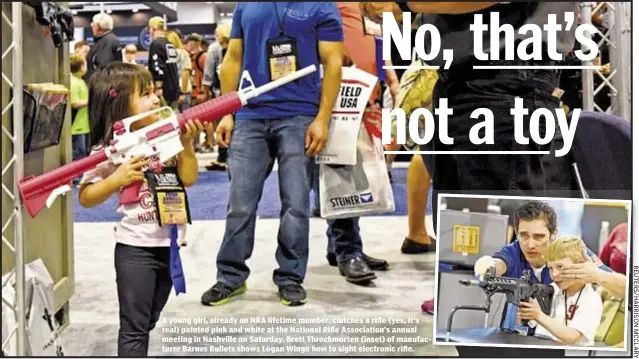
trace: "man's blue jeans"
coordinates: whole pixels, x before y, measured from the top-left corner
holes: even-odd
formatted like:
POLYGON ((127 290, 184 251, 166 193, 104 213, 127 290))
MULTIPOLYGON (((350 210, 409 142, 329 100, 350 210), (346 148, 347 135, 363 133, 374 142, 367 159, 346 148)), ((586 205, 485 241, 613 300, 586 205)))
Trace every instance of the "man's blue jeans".
POLYGON ((314 198, 313 209, 315 210, 319 210, 320 208, 320 202, 319 181, 319 175, 320 171, 319 164, 315 163, 313 166, 313 172, 314 170, 313 176, 312 187, 314 194, 314 198))
POLYGON ((251 273, 245 261, 250 258, 253 250, 255 235, 256 212, 272 158, 277 158, 280 195, 282 205, 276 255, 279 266, 273 273, 273 279, 276 285, 301 284, 306 274, 309 249, 309 193, 311 186, 312 161, 305 153, 305 138, 308 127, 313 120, 311 116, 296 116, 291 118, 267 120, 236 120, 229 149, 228 166, 228 173, 230 181, 225 233, 217 258, 217 280, 233 287, 239 287, 251 273))
POLYGON ((328 228, 326 232, 328 239, 328 244, 327 253, 335 253, 338 263, 346 262, 356 257, 361 257, 363 250, 363 244, 360 234, 359 217, 348 218, 327 220, 328 228))
MULTIPOLYGON (((345 262, 355 257, 361 256, 363 251, 363 246, 360 234, 359 221, 359 217, 327 220, 328 227, 326 232, 328 239, 327 254, 335 254, 338 262, 345 262)), ((315 197, 319 209, 319 165, 314 163, 313 170, 313 187, 315 191, 315 197)))
POLYGON ((72 158, 74 161, 82 158, 88 155, 87 151, 86 140, 87 135, 83 134, 76 135, 72 135, 72 158))

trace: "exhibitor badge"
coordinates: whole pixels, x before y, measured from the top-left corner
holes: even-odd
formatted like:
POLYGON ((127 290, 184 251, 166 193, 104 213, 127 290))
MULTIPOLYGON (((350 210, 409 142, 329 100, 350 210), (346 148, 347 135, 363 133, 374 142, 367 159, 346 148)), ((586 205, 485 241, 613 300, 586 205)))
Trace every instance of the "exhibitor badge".
POLYGON ((267 41, 267 56, 269 64, 270 79, 273 81, 285 76, 298 70, 298 58, 296 42, 295 38, 284 37, 279 39, 267 41))
POLYGON ((147 171, 145 174, 147 181, 154 197, 159 225, 183 225, 191 222, 187 195, 183 184, 180 179, 176 167, 165 167, 160 171, 147 171))

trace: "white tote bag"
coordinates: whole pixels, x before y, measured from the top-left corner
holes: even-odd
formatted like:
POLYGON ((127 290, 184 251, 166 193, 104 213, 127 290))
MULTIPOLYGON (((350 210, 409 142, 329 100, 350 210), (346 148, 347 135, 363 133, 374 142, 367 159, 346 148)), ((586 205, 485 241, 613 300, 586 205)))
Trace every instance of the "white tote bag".
POLYGON ((317 164, 348 165, 352 166, 356 164, 357 140, 362 118, 370 97, 376 85, 378 78, 362 70, 352 67, 343 67, 342 72, 342 81, 340 91, 334 107, 329 125, 328 141, 325 148, 316 158, 317 164))
POLYGON ((381 138, 370 134, 365 125, 361 125, 357 143, 357 162, 355 166, 337 166, 320 164, 320 203, 321 217, 328 219, 345 218, 392 212, 396 211, 391 184, 386 168, 381 138))
MULTIPOLYGON (((54 282, 41 259, 39 259, 26 265, 25 278, 25 305, 28 310, 26 314, 28 351, 27 355, 31 356, 42 357, 64 356, 62 341, 58 332, 59 328, 54 318, 53 292, 54 282)), ((3 316, 3 343, 7 337, 17 326, 14 312, 3 302, 2 308, 3 316)), ((2 297, 13 307, 15 302, 15 276, 14 274, 9 283, 3 290, 2 297)), ((4 349, 7 355, 16 356, 16 335, 14 334, 8 344, 4 349)), ((3 276, 3 282, 8 278, 12 273, 3 276)))
POLYGON ((64 352, 61 338, 58 332, 58 326, 54 318, 53 303, 49 302, 49 297, 45 292, 44 287, 40 284, 36 282, 34 285, 33 299, 31 303, 30 315, 28 319, 28 337, 32 355, 37 356, 64 356, 64 352))
MULTIPOLYGON (((2 344, 6 343, 2 348, 2 353, 5 357, 18 355, 16 346, 17 342, 16 333, 11 334, 16 327, 16 317, 10 306, 14 307, 15 290, 9 285, 6 286, 2 288, 2 296, 4 300, 2 302, 2 344), (8 339, 10 335, 12 339, 8 339)), ((6 276, 2 278, 3 282, 6 280, 6 276)))

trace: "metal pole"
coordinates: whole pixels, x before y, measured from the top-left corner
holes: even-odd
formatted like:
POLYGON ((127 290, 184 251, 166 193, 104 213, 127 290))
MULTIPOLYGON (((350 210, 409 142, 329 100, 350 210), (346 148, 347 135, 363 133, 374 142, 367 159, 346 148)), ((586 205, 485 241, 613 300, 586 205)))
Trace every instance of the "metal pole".
POLYGON ((13 40, 14 47, 13 62, 13 125, 14 146, 13 150, 16 159, 13 170, 14 180, 13 192, 15 197, 14 203, 16 212, 14 223, 15 264, 16 272, 16 304, 17 326, 17 356, 27 356, 26 326, 25 279, 25 250, 23 232, 22 201, 18 185, 24 174, 23 115, 23 41, 22 37, 23 29, 22 19, 23 13, 23 2, 12 2, 13 40))
MULTIPOLYGON (((582 69, 582 91, 583 111, 594 111, 594 86, 593 69, 582 69)), ((593 3, 589 2, 581 3, 581 24, 592 24, 592 11, 593 3)), ((587 66, 591 66, 592 62, 583 62, 582 65, 587 66)), ((586 52, 587 47, 583 44, 581 49, 586 52)), ((587 38, 592 38, 592 34, 588 33, 587 38)))
POLYGON ((622 118, 629 122, 631 121, 631 89, 630 91, 631 83, 631 45, 630 38, 631 34, 630 15, 630 3, 618 2, 614 2, 614 18, 611 39, 616 48, 614 53, 615 57, 612 58, 613 53, 611 51, 611 65, 616 72, 616 74, 611 81, 613 85, 617 90, 617 95, 612 99, 614 112, 613 114, 622 118))

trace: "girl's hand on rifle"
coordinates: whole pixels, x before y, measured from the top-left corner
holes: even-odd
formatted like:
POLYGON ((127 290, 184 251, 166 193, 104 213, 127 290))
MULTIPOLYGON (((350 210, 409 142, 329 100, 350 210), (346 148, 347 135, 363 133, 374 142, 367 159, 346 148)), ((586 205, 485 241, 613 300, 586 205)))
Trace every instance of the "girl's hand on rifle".
POLYGON ((538 320, 542 312, 540 306, 536 300, 531 299, 529 302, 521 302, 519 307, 518 314, 518 319, 523 320, 538 320))
POLYGON ((142 181, 144 180, 144 174, 141 169, 149 163, 149 162, 145 157, 140 155, 135 157, 131 159, 127 162, 119 166, 116 170, 111 176, 116 183, 120 187, 125 187, 135 182, 142 181))
MULTIPOLYGON (((182 143, 185 150, 190 150, 194 151, 193 145, 194 139, 198 139, 201 135, 202 131, 204 131, 205 127, 199 120, 190 120, 186 123, 184 132, 180 138, 182 143)), ((207 123, 206 128, 212 126, 212 123, 207 123)))

